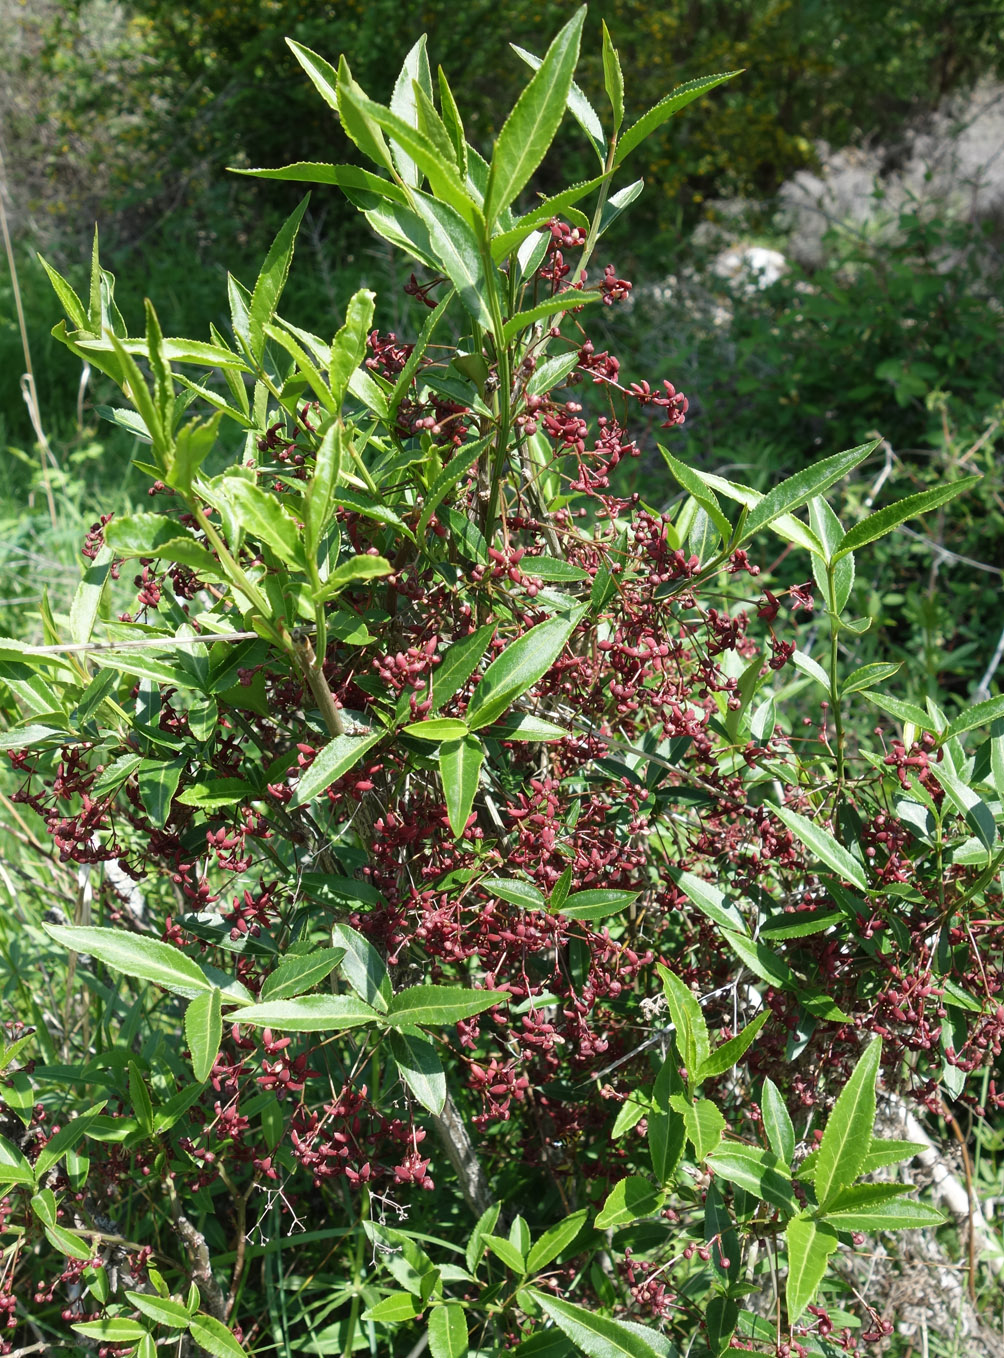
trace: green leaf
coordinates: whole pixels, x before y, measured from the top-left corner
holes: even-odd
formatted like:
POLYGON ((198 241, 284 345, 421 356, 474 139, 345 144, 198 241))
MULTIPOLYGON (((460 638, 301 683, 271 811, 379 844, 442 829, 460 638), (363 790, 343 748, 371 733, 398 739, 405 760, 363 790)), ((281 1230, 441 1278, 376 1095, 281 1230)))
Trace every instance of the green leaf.
POLYGON ((518 313, 506 320, 503 327, 503 343, 508 345, 522 332, 541 320, 560 312, 568 311, 572 306, 576 307, 601 300, 601 293, 593 291, 581 291, 571 290, 543 300, 532 307, 518 313))
POLYGON ((242 528, 267 545, 288 565, 301 568, 305 567, 305 557, 298 526, 291 513, 275 496, 240 476, 229 476, 223 481, 222 488, 227 499, 234 508, 242 528))
POLYGON ((659 126, 702 94, 740 73, 739 70, 693 79, 679 86, 646 112, 621 138, 616 147, 616 165, 621 164, 626 157, 659 126))
POLYGON ((695 471, 686 464, 676 460, 662 445, 656 444, 662 456, 674 477, 705 512, 717 529, 722 541, 727 544, 732 540, 733 527, 722 511, 718 500, 713 491, 695 471))
POLYGON ((336 736, 319 751, 310 767, 300 779, 290 803, 293 809, 307 804, 315 797, 321 795, 334 782, 354 767, 366 752, 384 736, 384 731, 380 730, 366 736, 346 735, 336 736))
POLYGON ((462 688, 477 667, 494 633, 493 625, 486 625, 459 641, 452 644, 444 653, 440 664, 433 673, 432 686, 433 711, 437 711, 462 688))
POLYGON ((488 286, 478 240, 472 228, 450 204, 416 193, 413 198, 413 207, 428 232, 429 241, 439 266, 449 279, 468 313, 484 330, 493 330, 491 313, 488 303, 488 286))
POLYGON ((795 984, 795 979, 790 969, 781 957, 758 940, 753 940, 728 930, 722 930, 723 937, 749 969, 768 984, 784 989, 791 989, 795 984))
POLYGON ((487 436, 475 442, 463 446, 438 476, 425 496, 421 513, 416 529, 416 537, 420 542, 424 542, 428 526, 433 515, 446 496, 462 479, 489 447, 493 440, 493 436, 487 436))
POLYGON ((698 907, 706 916, 721 927, 741 934, 746 932, 746 925, 742 915, 736 906, 726 899, 724 893, 710 883, 690 873, 670 866, 667 873, 692 903, 698 907))
POLYGON ((688 985, 662 964, 657 964, 657 970, 661 978, 666 999, 677 1036, 677 1044, 687 1071, 688 1082, 696 1083, 698 1072, 709 1056, 710 1045, 707 1027, 701 1006, 688 985))
POLYGON ((776 1155, 759 1147, 730 1142, 721 1146, 708 1156, 708 1163, 716 1175, 738 1185, 758 1198, 786 1212, 794 1212, 797 1207, 787 1168, 776 1155))
POLYGON ((785 1103, 777 1087, 769 1078, 764 1078, 760 1103, 763 1124, 772 1150, 782 1163, 790 1167, 795 1151, 796 1141, 794 1128, 785 1103))
POLYGON ((526 1272, 525 1258, 516 1245, 506 1238, 492 1235, 487 1235, 484 1240, 485 1245, 504 1265, 518 1276, 524 1276, 526 1272))
POLYGON ((985 802, 970 788, 947 768, 947 762, 934 766, 932 773, 946 793, 948 800, 963 817, 988 853, 992 851, 996 840, 996 825, 993 814, 985 802))
POLYGON ((589 889, 573 893, 567 897, 560 909, 561 914, 573 919, 592 921, 603 919, 632 905, 640 893, 601 889, 589 889))
POLYGON ((864 892, 869 888, 863 867, 829 832, 800 814, 785 807, 771 807, 772 811, 803 844, 823 863, 830 868, 841 878, 852 883, 864 892))
POLYGON ((936 726, 932 718, 922 709, 915 705, 869 689, 865 694, 866 700, 903 723, 909 723, 924 731, 935 732, 936 726))
POLYGON ((383 1298, 365 1311, 361 1318, 365 1321, 377 1321, 387 1323, 397 1323, 410 1321, 420 1315, 425 1308, 420 1298, 406 1291, 400 1291, 383 1298))
POLYGON ((493 739, 520 742, 554 741, 566 738, 571 733, 565 728, 526 713, 511 713, 499 722, 493 723, 488 733, 493 739))
POLYGON ((723 1043, 714 1050, 710 1054, 700 1066, 696 1077, 698 1081, 722 1074, 733 1068, 744 1055, 759 1031, 770 1016, 770 1011, 765 1009, 759 1014, 742 1030, 732 1038, 723 1043))
POLYGON ((788 1257, 788 1273, 786 1283, 786 1304, 789 1325, 794 1325, 814 1298, 825 1273, 829 1257, 837 1249, 838 1239, 833 1228, 821 1222, 795 1217, 788 1224, 785 1232, 788 1257))
POLYGON ((85 331, 90 329, 87 313, 80 298, 69 284, 39 253, 35 254, 44 269, 55 292, 74 330, 85 331))
POLYGON ((492 1233, 501 1211, 501 1205, 497 1202, 490 1205, 481 1215, 476 1223, 467 1243, 465 1254, 465 1260, 469 1272, 473 1274, 484 1252, 484 1239, 492 1233))
POLYGON ((660 1358, 665 1352, 661 1335, 640 1325, 630 1325, 595 1313, 551 1294, 528 1288, 530 1296, 563 1332, 577 1349, 588 1358, 660 1358))
POLYGON ((18 1183, 30 1185, 35 1184, 35 1172, 25 1156, 10 1142, 0 1135, 0 1183, 18 1183))
POLYGON ((336 419, 327 427, 315 456, 315 467, 307 491, 304 517, 306 555, 313 557, 334 509, 333 495, 340 478, 343 455, 343 428, 336 419))
POLYGON ((87 1337, 117 1344, 134 1343, 145 1336, 147 1332, 146 1328, 138 1322, 117 1317, 109 1317, 98 1321, 77 1323, 70 1325, 72 1330, 87 1337))
POLYGON ((617 1183, 607 1196, 594 1224, 597 1230, 614 1229, 642 1218, 652 1216, 661 1209, 665 1199, 664 1189, 654 1187, 649 1180, 637 1175, 631 1175, 617 1183))
MULTIPOLYGON (((84 1138, 100 1117, 105 1104, 103 1102, 96 1105, 86 1113, 65 1123, 57 1134, 50 1139, 40 1153, 35 1163, 34 1174, 36 1182, 40 1182, 64 1155, 71 1152, 84 1138)), ((4 1141, 0 1147, 0 1180, 10 1177, 4 1173, 4 1166, 14 1162, 19 1169, 22 1158, 17 1152, 18 1161, 10 1162, 7 1152, 14 1150, 4 1141)))
POLYGON ((417 1029, 406 1028, 399 1031, 391 1031, 389 1040, 390 1050, 402 1079, 419 1103, 434 1115, 441 1114, 445 1105, 447 1089, 445 1073, 434 1042, 417 1029))
MULTIPOLYGON (((606 140, 600 119, 582 90, 573 80, 567 97, 567 108, 591 141, 602 166, 605 162, 606 140)), ((534 70, 539 70, 542 64, 541 59, 514 43, 510 43, 511 49, 534 70)))
POLYGON ((375 1022, 381 1017, 376 1010, 354 995, 313 995, 287 1000, 274 1001, 245 1007, 228 1017, 239 1022, 291 1032, 339 1031, 375 1022))
POLYGON ((93 1246, 76 1233, 57 1225, 44 1226, 44 1234, 54 1247, 68 1257, 81 1260, 90 1260, 93 1254, 93 1246))
POLYGON ((857 691, 862 691, 871 688, 896 674, 902 666, 902 662, 896 663, 871 663, 856 668, 844 681, 840 687, 841 698, 857 691))
POLYGON ((354 202, 360 193, 372 193, 393 202, 407 206, 408 196, 398 184, 355 165, 318 163, 300 161, 276 168, 248 168, 228 167, 228 172, 266 179, 325 184, 341 187, 354 202))
POLYGON ((680 1063, 676 1046, 671 1043, 669 1053, 658 1074, 652 1089, 652 1112, 647 1116, 648 1148, 654 1174, 659 1182, 666 1185, 672 1182, 686 1143, 686 1127, 684 1118, 671 1105, 673 1094, 683 1088, 677 1069, 680 1063))
POLYGON ((624 117, 624 82, 618 53, 612 42, 605 21, 602 21, 602 57, 605 91, 611 106, 613 117, 613 129, 615 137, 619 131, 624 117))
POLYGON ((84 644, 90 640, 96 620, 113 559, 113 551, 106 545, 102 545, 96 557, 84 570, 71 604, 69 618, 70 635, 75 644, 84 644))
POLYGON ((376 294, 367 289, 359 289, 348 303, 345 322, 335 336, 331 346, 328 374, 332 396, 339 405, 343 400, 352 375, 365 360, 367 349, 367 338, 372 326, 376 294))
POLYGON ((259 996, 262 1002, 292 998, 299 996, 324 980, 346 955, 346 948, 342 947, 321 948, 304 955, 287 955, 276 969, 265 979, 259 996))
POLYGON ((978 727, 987 726, 1004 716, 1004 694, 981 703, 969 706, 949 723, 941 738, 942 743, 978 727))
POLYGON ((233 1335, 227 1326, 215 1318, 200 1312, 190 1318, 190 1332, 197 1345, 216 1358, 247 1358, 246 1351, 233 1335))
POLYGON ((873 1138, 868 1152, 862 1165, 861 1175, 868 1174, 881 1167, 898 1163, 916 1156, 930 1148, 924 1143, 911 1142, 906 1140, 873 1138))
POLYGON ((392 999, 386 1021, 390 1026, 399 1029, 416 1026, 445 1026, 473 1016, 491 1007, 508 1003, 510 997, 508 992, 493 990, 468 990, 463 988, 428 985, 417 985, 400 992, 392 999))
POLYGON ((578 58, 580 38, 586 9, 582 6, 560 31, 551 44, 539 68, 521 94, 499 134, 494 147, 485 200, 485 215, 490 229, 504 210, 512 204, 540 164, 555 135, 564 115, 578 58))
POLYGON ((837 1231, 869 1231, 929 1228, 942 1225, 946 1219, 940 1211, 900 1195, 909 1190, 900 1185, 884 1184, 868 1184, 856 1186, 839 1195, 825 1211, 825 1220, 837 1231), (878 1190, 899 1190, 888 1195, 878 1190))
POLYGON ((520 908, 532 910, 546 910, 547 902, 542 892, 533 884, 516 879, 484 878, 479 884, 484 891, 520 908))
POLYGON ((185 1035, 190 1051, 190 1057, 196 1080, 201 1083, 208 1079, 218 1054, 222 1037, 221 992, 216 987, 190 1001, 185 1014, 185 1035))
MULTIPOLYGON (((416 82, 430 99, 432 94, 431 75, 426 47, 427 36, 423 34, 406 55, 391 96, 390 109, 397 117, 410 126, 417 126, 418 120, 417 100, 414 86, 416 82)), ((420 185, 422 176, 418 166, 405 153, 398 149, 395 156, 402 179, 413 188, 420 185)))
POLYGON ((417 739, 437 743, 448 741, 456 743, 468 735, 468 726, 464 720, 452 718, 433 718, 409 724, 401 728, 401 733, 417 739))
POLYGON ((128 933, 123 929, 94 927, 60 926, 43 923, 43 928, 55 941, 79 954, 88 954, 113 970, 134 978, 149 981, 164 989, 190 999, 212 991, 213 986, 196 962, 172 945, 153 938, 128 933))
POLYGON ((450 826, 455 837, 459 838, 464 833, 479 785, 480 772, 485 756, 484 746, 476 737, 468 735, 461 739, 448 739, 441 744, 439 752, 439 766, 450 826))
MULTIPOLYGON (((825 557, 821 560, 816 554, 812 554, 812 570, 822 598, 829 608, 828 578, 824 563, 831 560, 844 535, 844 530, 835 512, 823 498, 817 496, 809 501, 809 513, 810 525, 823 547, 825 557)), ((854 582, 855 568, 853 556, 848 554, 833 565, 836 612, 841 613, 846 605, 854 582)))
MULTIPOLYGON (((739 1314, 737 1303, 729 1296, 715 1294, 707 1303, 705 1314, 705 1330, 712 1354, 722 1358, 731 1351, 730 1341, 737 1325, 739 1314)), ((711 1257, 715 1258, 715 1246, 711 1257)))
POLYGON ((582 610, 578 607, 569 616, 552 618, 533 627, 507 646, 496 658, 481 677, 467 710, 467 720, 471 730, 476 730, 497 720, 524 693, 543 677, 559 657, 582 615, 582 610))
POLYGON ((694 1103, 681 1094, 671 1095, 669 1102, 672 1108, 682 1115, 687 1137, 694 1149, 695 1158, 699 1164, 704 1161, 720 1143, 726 1127, 724 1118, 717 1106, 707 1099, 700 1098, 694 1103))
POLYGON ((358 555, 336 567, 323 583, 319 594, 315 596, 316 602, 327 602, 346 589, 361 582, 366 582, 392 574, 392 567, 386 559, 380 556, 358 555))
POLYGON ((428 1323, 429 1351, 432 1358, 461 1358, 468 1353, 468 1328, 464 1307, 458 1303, 451 1302, 436 1307, 431 1311, 428 1323))
POLYGON ((55 1196, 51 1190, 47 1188, 31 1197, 30 1204, 35 1215, 44 1225, 52 1226, 57 1224, 57 1204, 55 1196))
POLYGON ((253 356, 260 361, 264 348, 263 327, 273 319, 278 301, 285 285, 292 259, 295 241, 302 217, 309 202, 307 194, 283 224, 273 241, 252 292, 249 310, 249 318, 253 356))
POLYGON ((385 962, 371 942, 356 930, 346 924, 338 923, 332 927, 331 935, 333 944, 344 949, 344 956, 340 964, 340 970, 351 987, 363 1001, 383 1014, 389 1009, 393 994, 391 981, 385 962))
POLYGON ((174 1329, 187 1329, 191 1319, 188 1309, 181 1303, 162 1297, 128 1290, 124 1293, 131 1305, 156 1323, 174 1329))
POLYGON ((939 506, 983 480, 981 476, 969 476, 953 483, 945 484, 911 496, 870 515, 846 533, 834 557, 838 558, 885 535, 901 523, 939 506))
POLYGON ((866 1156, 871 1146, 876 1109, 875 1087, 881 1053, 881 1038, 874 1038, 861 1056, 831 1111, 819 1148, 815 1171, 815 1186, 821 1211, 825 1212, 830 1201, 859 1177, 866 1156))
POLYGON ((529 1251, 526 1260, 526 1269, 528 1274, 537 1273, 557 1258, 572 1245, 580 1233, 588 1215, 588 1209, 580 1209, 545 1231, 529 1251))
POLYGON ((140 798, 152 824, 161 830, 170 816, 172 802, 182 774, 189 761, 184 757, 167 761, 143 759, 137 772, 137 781, 140 798))
POLYGON ((795 474, 766 494, 751 510, 742 535, 744 541, 776 519, 798 508, 814 497, 818 496, 866 459, 880 442, 876 440, 823 460, 795 474))

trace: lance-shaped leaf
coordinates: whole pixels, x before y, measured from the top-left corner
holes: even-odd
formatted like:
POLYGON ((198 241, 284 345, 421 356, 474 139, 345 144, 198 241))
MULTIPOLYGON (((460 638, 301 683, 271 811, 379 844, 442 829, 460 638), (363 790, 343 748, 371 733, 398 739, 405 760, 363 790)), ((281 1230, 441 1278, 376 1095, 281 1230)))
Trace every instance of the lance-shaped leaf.
POLYGON ((786 1283, 786 1303, 789 1324, 794 1325, 815 1296, 826 1270, 829 1257, 838 1246, 838 1238, 833 1228, 822 1222, 795 1217, 788 1224, 785 1232, 788 1257, 788 1273, 786 1283))
POLYGON ((485 750, 480 740, 470 734, 458 739, 447 739, 439 747, 439 766, 450 827, 456 837, 462 835, 469 819, 479 784, 480 772, 485 756, 485 750))
POLYGON ((862 1055, 832 1109, 819 1147, 814 1180, 821 1211, 825 1212, 830 1201, 858 1178, 871 1145, 876 1109, 875 1087, 881 1053, 881 1038, 874 1038, 862 1055))
POLYGON ((841 878, 852 883, 864 892, 869 886, 863 867, 831 834, 816 823, 786 807, 772 807, 773 812, 787 827, 820 861, 828 866, 841 878))
POLYGON ((353 585, 381 578, 391 573, 392 568, 386 558, 380 556, 358 555, 336 567, 323 583, 320 593, 316 597, 316 602, 326 602, 353 585))
POLYGON ((284 562, 295 567, 304 567, 306 563, 297 523, 290 512, 275 496, 240 476, 229 476, 223 481, 222 488, 227 498, 236 510, 242 527, 249 533, 270 547, 284 562))
POLYGON ((664 1337, 642 1325, 627 1324, 598 1314, 560 1298, 528 1287, 527 1292, 581 1353, 588 1358, 662 1358, 666 1351, 664 1337))
POLYGON ((490 228, 503 211, 512 204, 540 164, 556 133, 564 114, 578 57, 581 32, 586 10, 583 6, 561 30, 551 44, 539 68, 516 102, 499 135, 494 148, 485 202, 485 214, 490 228))
POLYGON ((668 871, 671 878, 692 903, 698 907, 706 916, 721 927, 741 934, 746 932, 746 925, 742 915, 738 909, 719 888, 699 877, 671 866, 668 871))
POLYGON ((509 1003, 509 992, 492 990, 469 990, 459 987, 418 985, 399 992, 392 1000, 384 1022, 398 1030, 416 1026, 445 1026, 473 1016, 497 1005, 509 1003))
POLYGON ((307 772, 301 777, 290 804, 294 808, 304 805, 327 789, 331 784, 350 770, 362 758, 363 754, 385 736, 382 730, 363 736, 340 735, 335 737, 320 750, 307 772))
POLYGON ((517 879, 485 878, 479 884, 484 891, 521 908, 533 910, 545 910, 547 905, 546 899, 541 891, 534 884, 517 879))
POLYGON ((381 1013, 386 1013, 390 1005, 393 993, 390 977, 385 963, 373 944, 349 925, 338 923, 332 927, 332 942, 345 950, 340 963, 342 974, 359 997, 381 1013))
POLYGON ((625 132, 617 144, 616 160, 618 165, 659 126, 702 94, 740 73, 738 70, 699 78, 679 86, 650 109, 625 132))
POLYGON ((732 1038, 723 1043, 710 1053, 700 1066, 697 1075, 698 1081, 725 1073, 737 1064, 752 1043, 755 1037, 770 1015, 770 1011, 765 1009, 752 1020, 748 1025, 732 1038))
POLYGON ((287 955, 275 970, 264 981, 260 994, 262 1002, 293 998, 301 995, 326 979, 334 967, 345 957, 345 949, 340 947, 318 949, 304 955, 287 955))
POLYGON ((665 1199, 664 1190, 653 1186, 649 1180, 637 1175, 631 1175, 617 1183, 608 1195, 593 1224, 597 1230, 614 1229, 644 1217, 653 1215, 660 1210, 665 1199))
POLYGON ((838 1194, 824 1213, 826 1222, 839 1231, 873 1231, 935 1227, 943 1224, 945 1216, 936 1209, 903 1196, 909 1190, 902 1185, 882 1183, 854 1185, 838 1194))
MULTIPOLYGON (((406 55, 394 87, 390 102, 390 110, 406 124, 417 126, 418 120, 417 98, 415 91, 416 83, 430 99, 432 94, 431 74, 426 46, 427 39, 424 33, 406 55)), ((421 172, 415 162, 398 148, 394 155, 404 182, 417 188, 421 182, 421 172)))
POLYGON ((526 1258, 526 1267, 529 1274, 537 1273, 548 1265, 573 1243, 581 1231, 588 1214, 587 1209, 580 1209, 548 1229, 543 1234, 530 1249, 526 1258))
POLYGON ((761 1099, 761 1111, 763 1123, 771 1148, 775 1154, 786 1166, 790 1167, 796 1144, 794 1128, 785 1103, 777 1087, 769 1078, 764 1078, 761 1099))
POLYGON ((134 978, 149 981, 173 993, 192 999, 212 991, 213 985, 196 962, 172 945, 153 938, 128 933, 122 929, 113 928, 60 926, 43 923, 43 928, 55 941, 79 954, 88 954, 113 970, 134 978))
POLYGON ((983 477, 971 476, 908 497, 868 516, 845 534, 834 554, 834 559, 838 559, 866 544, 885 535, 901 523, 937 507, 977 484, 983 477))
POLYGON ((557 617, 536 625, 514 641, 495 659, 482 676, 467 711, 467 719, 470 729, 476 730, 496 720, 524 693, 543 677, 558 658, 584 612, 581 606, 565 617, 557 617))
POLYGON ((288 1000, 272 1001, 246 1007, 227 1017, 239 1022, 290 1032, 340 1031, 375 1022, 381 1017, 376 1010, 354 995, 313 995, 288 1000))
POLYGON ((367 289, 360 289, 351 298, 347 308, 345 322, 336 334, 331 346, 328 374, 331 391, 335 401, 340 404, 343 399, 352 375, 366 357, 367 337, 372 326, 375 300, 375 294, 367 289))
POLYGON ((264 325, 273 319, 278 301, 286 282, 291 264, 296 237, 302 217, 309 202, 308 194, 283 224, 272 243, 253 290, 249 308, 249 325, 252 342, 252 352, 255 358, 260 360, 264 345, 264 325))
POLYGON ((200 1083, 208 1079, 216 1060, 222 1037, 221 992, 214 986, 211 990, 191 1000, 186 1010, 184 1023, 186 1039, 189 1047, 191 1063, 196 1080, 200 1083))
POLYGON ((431 1358, 464 1358, 468 1353, 468 1328, 464 1307, 455 1301, 434 1307, 429 1316, 428 1326, 429 1350, 431 1358))
POLYGON ((721 1146, 708 1156, 708 1163, 718 1176, 738 1185, 762 1200, 785 1211, 795 1211, 797 1207, 787 1168, 774 1154, 759 1147, 736 1143, 728 1143, 721 1146))
POLYGON ((469 315, 486 330, 492 330, 492 318, 488 300, 488 286, 477 237, 468 222, 448 203, 417 193, 413 196, 413 206, 428 234, 428 239, 438 265, 450 280, 469 315))
POLYGON ((225 1324, 214 1317, 201 1312, 192 1316, 189 1327, 191 1335, 197 1345, 215 1358, 247 1358, 247 1352, 225 1324))
POLYGON ((352 201, 357 201, 365 195, 372 194, 403 205, 408 204, 408 195, 399 185, 388 179, 355 165, 308 162, 303 161, 276 168, 250 168, 228 167, 228 172, 266 179, 325 184, 340 187, 352 201))
POLYGON ((798 508, 814 497, 818 496, 866 459, 877 445, 878 440, 853 448, 821 461, 787 479, 768 493, 752 508, 744 528, 743 541, 776 519, 798 508))
POLYGON ((588 889, 569 894, 560 907, 560 913, 572 919, 594 921, 606 918, 632 905, 639 893, 604 889, 588 889))
POLYGON ((682 1094, 673 1094, 669 1100, 669 1105, 683 1117, 687 1138, 693 1147, 696 1161, 701 1162, 714 1151, 721 1141, 726 1126, 724 1118, 717 1106, 709 1100, 701 1098, 694 1103, 682 1094))
MULTIPOLYGON (((600 119, 582 90, 573 80, 570 87, 567 100, 567 108, 591 141, 602 166, 605 160, 606 140, 600 119)), ((510 43, 511 49, 529 66, 535 71, 539 70, 542 64, 541 59, 514 43, 510 43)))
POLYGON ((494 437, 487 436, 460 449, 436 478, 424 499, 422 510, 416 529, 416 537, 423 542, 430 521, 437 508, 448 494, 459 484, 481 456, 486 453, 494 437))
POLYGON ((416 1028, 406 1028, 390 1033, 390 1050, 403 1081, 421 1105, 437 1116, 444 1110, 447 1089, 445 1073, 433 1040, 416 1028))
POLYGON ((613 128, 615 136, 620 130, 624 116, 624 81, 619 56, 610 36, 606 23, 602 20, 602 58, 605 90, 610 103, 613 116, 613 128))
MULTIPOLYGON (((809 501, 810 525, 823 546, 825 557, 821 559, 814 553, 811 557, 813 574, 827 609, 830 605, 827 577, 826 563, 832 559, 844 536, 844 530, 837 516, 826 500, 818 496, 809 501)), ((855 567, 853 555, 847 554, 836 560, 833 566, 836 613, 841 613, 846 605, 855 578, 855 567)))
POLYGON ((657 964, 670 1014, 677 1033, 677 1043, 691 1082, 696 1083, 698 1071, 708 1058, 710 1045, 707 1027, 700 1004, 688 986, 672 972, 661 964, 657 964))
MULTIPOLYGON (((1004 695, 1000 695, 984 702, 969 706, 949 723, 941 738, 943 742, 982 726, 988 726, 1004 717, 1004 695)), ((994 737, 995 741, 1001 740, 999 735, 994 737)))

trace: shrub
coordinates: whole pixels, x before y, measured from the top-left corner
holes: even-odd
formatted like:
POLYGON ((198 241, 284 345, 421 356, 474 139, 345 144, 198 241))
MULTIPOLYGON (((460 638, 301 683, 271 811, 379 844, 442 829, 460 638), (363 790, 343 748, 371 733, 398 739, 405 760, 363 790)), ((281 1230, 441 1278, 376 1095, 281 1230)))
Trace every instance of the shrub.
MULTIPOLYGON (((644 135, 727 77, 691 82, 626 126, 620 61, 604 35, 607 112, 602 120, 572 85, 584 12, 556 36, 484 162, 468 144, 445 76, 433 83, 423 41, 410 51, 388 108, 299 43, 292 51, 374 170, 313 164, 260 173, 337 185, 422 272, 407 287, 426 318, 411 342, 374 328, 374 296, 358 290, 331 342, 277 314, 305 204, 281 228, 253 287, 229 279, 232 337, 165 338, 149 302, 142 336, 129 334, 95 250, 86 302, 48 265, 67 318, 57 336, 119 386, 128 404, 106 413, 142 438, 155 510, 96 522, 83 548, 87 566, 66 618, 46 616, 47 645, 2 644, 17 808, 50 834, 62 862, 105 871, 92 896, 28 922, 10 960, 60 977, 53 991, 21 996, 35 1032, 10 1028, 2 1151, 9 1329, 151 1357, 164 1334, 213 1354, 323 1352, 478 1352, 668 1355, 684 1350, 819 1351, 834 1322, 814 1299, 830 1258, 868 1232, 941 1223, 900 1184, 861 1181, 918 1147, 874 1138, 877 1087, 937 1111, 944 1090, 980 1116, 998 1097, 967 1082, 999 1046, 996 825, 987 799, 1004 791, 999 726, 970 758, 963 740, 1004 713, 996 698, 953 722, 884 693, 892 664, 839 673, 855 554, 905 520, 946 503, 975 479, 959 478, 866 515, 847 533, 823 496, 871 455, 874 444, 831 455, 763 495, 664 455, 684 494, 671 512, 653 512, 611 480, 633 453, 632 414, 677 429, 688 403, 666 378, 630 383, 580 328, 631 288, 596 252, 605 230, 640 190, 611 182, 644 135), (595 181, 517 211, 568 105, 598 157, 595 181), (811 566, 749 605, 753 542, 767 529, 810 556, 811 566), (819 730, 791 730, 773 687, 796 669, 820 689, 819 730), (887 754, 849 739, 845 713, 867 697, 902 726, 887 754), (818 596, 832 641, 825 667, 799 650, 787 613, 812 612, 818 596), (788 1273, 776 1325, 742 1300, 770 1284, 770 1258, 783 1241, 788 1273), (590 384, 610 403, 590 428, 580 397, 590 384)), ((866 1307, 864 1339, 882 1339, 890 1324, 866 1307)))

